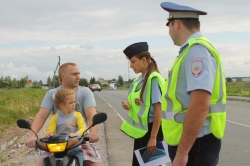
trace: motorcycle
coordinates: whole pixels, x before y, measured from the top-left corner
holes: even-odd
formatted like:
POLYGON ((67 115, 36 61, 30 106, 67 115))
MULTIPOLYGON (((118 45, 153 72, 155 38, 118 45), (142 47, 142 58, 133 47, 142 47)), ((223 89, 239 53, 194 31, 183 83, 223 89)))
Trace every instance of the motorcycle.
POLYGON ((76 151, 78 146, 82 144, 86 144, 86 141, 88 141, 88 138, 84 136, 85 132, 89 130, 92 127, 100 123, 104 122, 107 118, 107 114, 102 112, 101 112, 94 115, 92 121, 92 125, 83 132, 82 136, 78 137, 71 137, 66 133, 61 133, 55 134, 52 136, 48 138, 41 138, 39 139, 37 134, 31 129, 31 125, 27 120, 23 119, 19 119, 17 120, 17 124, 19 128, 28 129, 32 131, 36 136, 37 137, 36 144, 36 148, 40 149, 41 150, 49 152, 54 153, 54 155, 49 157, 46 157, 43 162, 43 165, 48 166, 73 166, 71 165, 79 166, 83 164, 81 161, 82 161, 79 156, 75 155, 74 151, 76 151))

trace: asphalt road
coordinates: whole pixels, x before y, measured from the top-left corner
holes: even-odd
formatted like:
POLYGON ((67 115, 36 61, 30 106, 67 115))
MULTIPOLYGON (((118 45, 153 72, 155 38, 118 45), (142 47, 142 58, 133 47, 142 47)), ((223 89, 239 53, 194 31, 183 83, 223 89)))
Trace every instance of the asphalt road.
MULTIPOLYGON (((225 135, 222 142, 222 149, 220 155, 220 160, 218 166, 243 166, 250 165, 250 119, 249 121, 250 113, 250 103, 243 102, 239 101, 228 101, 226 106, 227 114, 227 123, 225 135)), ((122 145, 126 142, 127 147, 120 152, 115 154, 115 148, 111 150, 107 149, 110 153, 110 160, 112 157, 112 155, 122 155, 123 157, 128 156, 125 162, 124 160, 124 165, 130 163, 131 157, 130 152, 131 154, 131 145, 132 141, 130 137, 123 136, 126 135, 119 131, 120 126, 122 119, 126 119, 127 111, 122 108, 121 103, 122 100, 127 100, 127 96, 128 90, 112 90, 108 91, 94 92, 96 99, 99 98, 97 101, 97 106, 99 101, 103 100, 101 101, 109 105, 104 109, 109 109, 109 111, 113 111, 113 114, 116 115, 116 120, 120 121, 119 124, 112 123, 107 131, 112 133, 112 130, 116 130, 116 133, 120 133, 115 135, 115 140, 122 136, 122 145), (123 152, 123 150, 127 152, 123 154, 118 154, 123 152)), ((98 109, 102 109, 102 106, 98 105, 98 109)), ((108 124, 112 121, 110 116, 108 124)), ((119 144, 120 140, 115 143, 119 144)), ((120 161, 119 165, 123 164, 120 161)), ((109 165, 113 165, 110 162, 109 165)), ((115 159, 113 158, 115 164, 115 159)))

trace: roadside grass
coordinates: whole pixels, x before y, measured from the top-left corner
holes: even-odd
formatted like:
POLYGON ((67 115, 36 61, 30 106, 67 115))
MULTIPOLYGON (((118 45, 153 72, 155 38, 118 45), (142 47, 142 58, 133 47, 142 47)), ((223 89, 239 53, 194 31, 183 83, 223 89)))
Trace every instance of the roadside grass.
POLYGON ((235 96, 250 97, 250 82, 227 82, 227 95, 230 96, 235 96))
POLYGON ((3 132, 7 130, 12 126, 16 126, 16 121, 21 118, 26 119, 32 117, 34 117, 39 110, 41 102, 45 94, 48 90, 41 89, 37 89, 25 88, 23 89, 13 89, 9 90, 1 89, 0 92, 0 132, 3 132))
MULTIPOLYGON (((229 82, 225 83, 227 84, 227 96, 235 96, 250 97, 250 82, 229 82)), ((116 90, 126 90, 130 88, 127 86, 120 86, 116 88, 118 89, 116 90)), ((103 90, 109 90, 108 87, 104 87, 103 90)))

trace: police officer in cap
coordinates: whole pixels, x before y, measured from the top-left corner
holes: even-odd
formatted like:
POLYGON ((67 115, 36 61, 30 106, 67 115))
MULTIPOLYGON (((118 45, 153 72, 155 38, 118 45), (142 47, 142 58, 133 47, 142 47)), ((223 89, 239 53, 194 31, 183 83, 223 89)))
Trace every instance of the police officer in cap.
MULTIPOLYGON (((156 146, 157 142, 163 141, 163 136, 161 126, 161 113, 162 90, 164 83, 164 78, 160 74, 155 60, 151 56, 148 50, 148 44, 145 42, 138 42, 130 45, 123 51, 127 58, 130 62, 130 66, 136 74, 141 72, 141 75, 134 80, 130 87, 128 95, 128 101, 122 101, 122 106, 125 110, 129 111, 127 119, 123 122, 121 126, 121 130, 126 134, 134 139, 134 150, 146 147, 149 154, 154 154, 158 152, 156 146)), ((134 152, 133 157, 132 166, 140 166, 134 152)))
POLYGON ((203 11, 169 2, 164 2, 160 4, 164 10, 168 11, 169 15, 167 25, 169 29, 169 34, 175 45, 180 46, 180 51, 173 64, 168 78, 164 87, 162 99, 162 128, 165 139, 169 146, 169 154, 174 166, 214 166, 218 164, 219 158, 219 154, 221 147, 221 140, 224 134, 226 123, 226 113, 225 109, 226 101, 226 88, 223 68, 220 55, 216 49, 211 43, 200 31, 200 25, 199 16, 208 14, 203 11))

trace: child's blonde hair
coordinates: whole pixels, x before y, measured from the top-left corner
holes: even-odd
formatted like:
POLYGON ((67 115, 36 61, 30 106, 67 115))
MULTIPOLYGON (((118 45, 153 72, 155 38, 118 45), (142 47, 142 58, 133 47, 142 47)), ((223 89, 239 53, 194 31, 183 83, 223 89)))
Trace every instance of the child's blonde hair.
POLYGON ((56 108, 59 109, 60 109, 60 104, 61 104, 65 103, 68 96, 73 95, 75 94, 74 90, 70 89, 61 89, 63 90, 58 90, 56 93, 53 101, 56 108))

